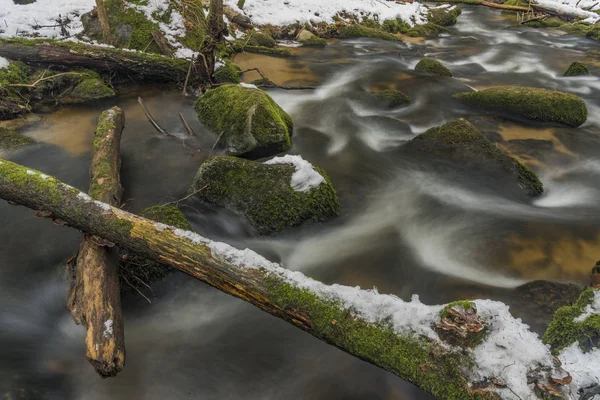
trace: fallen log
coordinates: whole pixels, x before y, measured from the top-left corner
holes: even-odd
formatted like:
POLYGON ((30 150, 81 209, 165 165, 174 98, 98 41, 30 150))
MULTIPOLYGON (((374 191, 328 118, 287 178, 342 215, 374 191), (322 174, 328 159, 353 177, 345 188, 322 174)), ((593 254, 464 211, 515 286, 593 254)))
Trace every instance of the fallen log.
MULTIPOLYGON (((174 82, 179 83, 185 81, 188 68, 188 60, 166 57, 159 55, 113 48, 88 45, 82 43, 49 39, 30 39, 14 38, 12 39, 0 39, 0 57, 35 65, 58 65, 71 67, 78 66, 95 70, 99 72, 111 72, 119 75, 147 81, 162 82, 174 82)), ((202 75, 204 71, 199 71, 198 80, 202 75)))
MULTIPOLYGON (((69 266, 70 274, 74 279, 71 283, 67 305, 76 323, 86 328, 86 358, 102 377, 116 376, 123 368, 125 361, 124 329, 121 308, 120 294, 118 256, 115 248, 107 246, 93 236, 85 235, 80 246, 76 261, 69 266)), ((90 196, 96 200, 118 207, 120 204, 123 190, 120 181, 120 141, 125 119, 123 111, 118 107, 114 107, 101 114, 95 134, 90 171, 90 196)))
POLYGON ((530 9, 529 7, 508 5, 496 3, 483 0, 485 1, 481 1, 481 4, 488 7, 505 10, 518 11, 529 11, 530 9))
MULTIPOLYGON (((214 242, 197 234, 151 221, 98 201, 54 178, 0 158, 0 198, 36 210, 38 215, 102 238, 126 250, 175 268, 224 292, 244 300, 269 313, 352 355, 378 366, 411 382, 440 399, 480 399, 548 398, 559 395, 571 399, 580 388, 552 356, 549 349, 519 320, 514 319, 502 303, 485 300, 456 302, 443 306, 426 306, 416 299, 406 302, 394 296, 338 285, 328 286, 271 262, 250 250, 238 250, 224 243, 214 242)), ((568 368, 579 368, 579 363, 570 363, 568 368)))

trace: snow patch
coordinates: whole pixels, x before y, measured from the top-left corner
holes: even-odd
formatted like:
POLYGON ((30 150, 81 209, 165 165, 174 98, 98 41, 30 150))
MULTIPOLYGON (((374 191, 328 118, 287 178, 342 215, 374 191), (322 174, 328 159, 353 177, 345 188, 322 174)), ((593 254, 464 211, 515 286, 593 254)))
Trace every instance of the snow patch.
POLYGON ((5 68, 9 66, 9 62, 6 58, 0 57, 0 68, 5 68))
POLYGON ((112 207, 108 204, 101 202, 97 200, 94 200, 94 204, 101 208, 102 210, 107 211, 111 211, 112 209, 112 207))
POLYGON ((300 156, 294 155, 286 155, 281 157, 276 157, 264 163, 269 165, 282 164, 288 164, 295 167, 295 171, 291 179, 291 186, 295 191, 304 192, 316 188, 326 181, 323 176, 317 172, 311 164, 300 156))
POLYGON ((46 180, 50 177, 48 175, 44 174, 40 174, 40 178, 44 180, 46 180))
POLYGON ((600 10, 600 3, 594 0, 537 0, 537 3, 541 5, 551 7, 557 10, 586 18, 583 22, 593 24, 600 21, 600 15, 591 11, 596 10, 600 10))
POLYGON ((34 175, 37 173, 33 171, 28 169, 26 171, 27 176, 28 175, 34 175))
POLYGON ((573 393, 577 393, 578 389, 582 388, 586 388, 600 383, 600 349, 596 348, 588 353, 583 352, 578 343, 575 343, 570 346, 562 350, 558 356, 559 359, 562 363, 562 367, 570 373, 573 379, 570 386, 573 393))
POLYGON ((594 298, 591 304, 589 304, 581 315, 573 321, 579 323, 585 321, 589 317, 595 314, 600 314, 600 290, 594 290, 594 298))
POLYGON ((87 194, 83 192, 79 192, 77 195, 78 198, 87 202, 91 202, 93 199, 87 194))
POLYGON ((256 85, 245 83, 243 82, 239 84, 241 87, 254 89, 258 89, 256 85))

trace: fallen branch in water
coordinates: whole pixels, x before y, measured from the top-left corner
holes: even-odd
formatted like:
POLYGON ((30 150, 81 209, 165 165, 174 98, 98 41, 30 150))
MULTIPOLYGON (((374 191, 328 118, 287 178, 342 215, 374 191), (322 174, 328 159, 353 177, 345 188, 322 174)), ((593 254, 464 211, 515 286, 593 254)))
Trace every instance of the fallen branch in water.
POLYGON ((169 133, 158 124, 144 104, 144 103, 141 97, 138 97, 138 102, 142 108, 147 118, 154 128, 160 133, 167 135, 172 135, 169 133))
POLYGON ((183 123, 188 135, 192 136, 196 136, 195 132, 193 130, 188 123, 182 113, 179 113, 180 118, 183 123))
POLYGON ((262 71, 260 68, 251 68, 240 72, 240 75, 250 72, 255 71, 261 76, 262 82, 254 85, 258 87, 269 88, 277 88, 285 90, 314 90, 318 87, 310 86, 285 86, 279 85, 270 80, 262 71))
POLYGON ((570 363, 568 373, 560 368, 545 345, 524 324, 510 315, 506 306, 501 303, 487 300, 464 301, 442 306, 426 306, 416 299, 406 302, 394 296, 338 285, 328 286, 271 262, 250 250, 238 250, 224 243, 214 242, 195 233, 160 224, 97 201, 56 179, 6 160, 0 160, 0 198, 39 211, 42 216, 83 231, 145 258, 173 267, 222 291, 246 301, 267 312, 346 352, 389 371, 411 382, 440 399, 512 399, 516 396, 529 399, 557 396, 573 398, 581 387, 571 385, 580 363, 570 363))

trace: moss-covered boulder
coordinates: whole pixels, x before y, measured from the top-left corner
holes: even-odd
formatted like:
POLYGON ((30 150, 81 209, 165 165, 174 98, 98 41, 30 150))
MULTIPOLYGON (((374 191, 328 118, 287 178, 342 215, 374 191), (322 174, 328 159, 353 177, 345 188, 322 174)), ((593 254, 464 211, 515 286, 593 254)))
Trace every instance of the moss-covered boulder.
POLYGON ((343 27, 339 29, 339 36, 343 38, 356 38, 360 37, 369 38, 374 38, 393 41, 398 39, 393 35, 381 29, 377 28, 370 27, 359 24, 351 24, 343 27))
POLYGON ((392 109, 398 107, 407 105, 411 103, 411 99, 406 94, 401 91, 397 90, 392 90, 389 89, 381 91, 375 92, 375 96, 376 96, 378 100, 386 104, 388 108, 392 109))
POLYGON ((224 60, 224 64, 217 68, 214 74, 215 81, 218 83, 240 83, 240 74, 241 70, 240 66, 228 60, 224 60))
POLYGON ((587 109, 583 100, 575 95, 558 91, 537 88, 518 86, 500 86, 476 92, 468 92, 458 93, 453 96, 464 103, 490 111, 505 114, 511 116, 517 116, 543 122, 551 122, 564 124, 569 126, 576 127, 584 123, 587 118, 587 109))
POLYGON ((209 91, 199 98, 196 104, 196 109, 199 120, 216 134, 221 137, 217 146, 225 149, 227 154, 249 158, 261 158, 289 150, 291 146, 291 136, 293 129, 293 122, 287 113, 277 105, 267 93, 257 88, 242 84, 243 85, 224 85, 209 91))
POLYGON ((439 25, 432 22, 427 22, 429 23, 419 25, 415 25, 409 29, 406 33, 407 36, 413 37, 434 38, 439 36, 440 34, 449 32, 449 30, 439 25))
POLYGON ((589 75, 589 71, 586 65, 583 63, 579 61, 573 61, 567 69, 564 74, 564 76, 570 77, 574 76, 589 75))
POLYGON ((23 146, 35 143, 35 141, 31 138, 18 133, 15 131, 4 127, 0 127, 0 150, 4 149, 5 150, 23 146))
POLYGON ((470 123, 462 117, 441 126, 432 128, 414 138, 404 146, 405 151, 425 153, 432 157, 437 157, 454 161, 467 168, 508 177, 530 196, 540 196, 543 192, 543 185, 533 171, 515 159, 503 153, 470 123))
POLYGON ((433 23, 439 26, 450 26, 456 24, 457 20, 457 17, 461 14, 462 10, 458 6, 442 5, 443 6, 434 7, 429 9, 428 18, 428 22, 433 23))
POLYGON ((312 166, 297 156, 278 157, 266 163, 247 160, 235 157, 221 156, 207 159, 199 169, 189 192, 194 192, 203 187, 196 195, 200 200, 209 204, 225 207, 242 215, 262 234, 270 234, 290 226, 294 226, 310 220, 317 221, 326 221, 338 215, 339 207, 337 195, 327 176, 323 170, 312 166), (297 162, 295 166, 287 163, 288 160, 297 162))
POLYGON ((275 40, 270 36, 266 34, 254 31, 250 31, 249 36, 247 40, 247 44, 253 46, 260 46, 270 48, 275 48, 276 44, 275 40))
MULTIPOLYGON (((121 251, 120 271, 121 287, 124 289, 130 288, 144 292, 148 285, 167 276, 172 270, 171 268, 129 252, 121 251)), ((141 211, 140 215, 148 219, 175 227, 181 229, 192 231, 194 230, 185 216, 177 207, 164 205, 165 206, 155 206, 147 208, 141 211)))
POLYGON ((444 66, 441 62, 433 58, 428 57, 424 57, 419 61, 415 67, 415 71, 440 76, 447 77, 451 77, 453 76, 450 70, 444 66))
POLYGON ((307 29, 303 29, 297 36, 296 40, 306 46, 323 46, 327 45, 327 41, 325 39, 317 37, 316 35, 307 29))

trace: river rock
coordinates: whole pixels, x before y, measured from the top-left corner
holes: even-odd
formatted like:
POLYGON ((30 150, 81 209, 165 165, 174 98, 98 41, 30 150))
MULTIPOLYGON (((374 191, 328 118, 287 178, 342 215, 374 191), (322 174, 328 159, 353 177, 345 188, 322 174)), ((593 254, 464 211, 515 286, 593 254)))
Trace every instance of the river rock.
POLYGON ((296 40, 306 46, 324 46, 328 43, 326 40, 318 37, 313 33, 307 29, 303 29, 297 36, 296 40))
POLYGON ((584 63, 577 61, 573 61, 567 69, 564 74, 564 76, 569 77, 574 76, 589 75, 589 71, 587 67, 584 63))
POLYGON ((530 87, 516 86, 499 86, 476 92, 464 92, 455 94, 454 97, 464 103, 490 111, 508 115, 527 118, 535 121, 561 123, 569 126, 576 127, 584 123, 587 118, 587 109, 583 100, 575 95, 558 91, 530 87))
POLYGON ((447 68, 439 61, 429 57, 424 57, 419 61, 415 67, 415 71, 421 72, 434 75, 446 77, 451 77, 453 76, 450 70, 447 68))
POLYGON ((392 109, 398 107, 407 105, 411 103, 411 99, 405 93, 401 92, 403 91, 386 89, 381 91, 374 92, 374 93, 378 100, 386 104, 388 108, 392 109))
POLYGON ((514 158, 505 154, 495 146, 480 132, 470 123, 464 119, 460 118, 440 126, 432 128, 414 138, 403 147, 405 151, 419 152, 458 162, 464 166, 489 173, 512 177, 514 178, 514 182, 530 196, 540 196, 543 192, 543 186, 534 172, 514 158))
POLYGON ((194 196, 206 203, 227 208, 244 216, 260 234, 268 234, 280 231, 286 227, 298 225, 308 221, 325 221, 339 215, 339 204, 337 194, 325 172, 321 168, 314 167, 299 156, 288 156, 276 157, 264 163, 227 156, 220 156, 209 158, 201 165, 190 189, 190 193, 199 192, 194 196))
POLYGON ((195 106, 199 120, 216 134, 220 136, 218 146, 226 149, 226 154, 253 159, 274 155, 289 150, 291 143, 290 137, 293 130, 293 122, 289 115, 265 92, 251 85, 241 84, 239 85, 224 85, 208 91, 197 101, 195 106))

